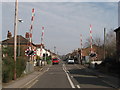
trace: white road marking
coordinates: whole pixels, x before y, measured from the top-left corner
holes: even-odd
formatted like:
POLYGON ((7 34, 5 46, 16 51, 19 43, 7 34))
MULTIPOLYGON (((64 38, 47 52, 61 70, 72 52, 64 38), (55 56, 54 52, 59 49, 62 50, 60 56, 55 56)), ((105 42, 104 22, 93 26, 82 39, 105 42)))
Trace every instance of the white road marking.
POLYGON ((72 88, 76 88, 75 87, 73 83, 68 74, 67 72, 66 74, 68 79, 72 88))
POLYGON ((48 71, 50 69, 48 68, 46 71, 48 71))
POLYGON ((44 69, 42 68, 39 70, 42 71, 44 69))
POLYGON ((68 70, 67 73, 70 73, 68 70))
POLYGON ((76 68, 81 69, 79 66, 75 65, 75 67, 78 67, 76 68))
POLYGON ((36 80, 27 88, 31 88, 34 84, 38 82, 38 80, 36 80))
POLYGON ((92 76, 88 75, 74 75, 72 76, 79 77, 91 77, 98 78, 96 76, 90 75, 92 76))
POLYGON ((24 85, 23 87, 27 86, 29 84, 39 77, 40 74, 33 79, 24 85))
MULTIPOLYGON (((28 85, 36 79, 41 75, 47 71, 43 71, 45 72, 41 73, 38 75, 33 79, 24 85, 23 84, 23 88, 28 85)), ((42 70, 43 70, 43 69, 42 68, 42 70)))
POLYGON ((78 86, 77 84, 77 88, 80 88, 79 84, 78 86))
POLYGON ((66 69, 65 65, 63 63, 63 69, 65 72, 67 76, 69 82, 72 88, 76 88, 75 87, 71 79, 70 78, 70 77, 67 72, 66 69))

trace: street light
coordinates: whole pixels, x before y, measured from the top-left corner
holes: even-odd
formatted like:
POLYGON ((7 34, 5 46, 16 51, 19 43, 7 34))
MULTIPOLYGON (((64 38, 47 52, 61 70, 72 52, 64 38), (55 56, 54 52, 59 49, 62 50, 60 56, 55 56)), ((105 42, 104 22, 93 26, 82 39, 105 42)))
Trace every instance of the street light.
POLYGON ((19 22, 23 23, 23 20, 22 19, 18 19, 19 22))
MULTIPOLYGON (((20 35, 19 37, 19 43, 18 52, 18 56, 20 56, 20 35)), ((23 20, 22 19, 18 19, 18 22, 23 23, 23 20)))

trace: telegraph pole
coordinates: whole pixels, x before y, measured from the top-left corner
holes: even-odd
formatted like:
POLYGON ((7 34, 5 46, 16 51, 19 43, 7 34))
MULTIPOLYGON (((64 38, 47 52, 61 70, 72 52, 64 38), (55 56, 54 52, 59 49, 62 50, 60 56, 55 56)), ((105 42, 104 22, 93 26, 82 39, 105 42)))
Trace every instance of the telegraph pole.
POLYGON ((18 0, 16 0, 15 5, 15 13, 14 26, 14 67, 15 65, 14 70, 14 80, 16 80, 16 55, 17 41, 17 30, 18 16, 18 0))
POLYGON ((106 55, 105 45, 106 43, 106 28, 104 28, 104 61, 106 57, 106 55))

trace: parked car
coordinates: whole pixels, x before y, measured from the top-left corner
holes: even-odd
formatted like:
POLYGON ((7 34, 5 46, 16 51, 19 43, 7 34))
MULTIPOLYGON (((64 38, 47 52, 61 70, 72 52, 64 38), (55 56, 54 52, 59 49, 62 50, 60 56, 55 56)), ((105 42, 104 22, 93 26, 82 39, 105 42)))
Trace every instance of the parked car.
POLYGON ((57 58, 53 58, 52 61, 53 66, 55 64, 59 64, 59 59, 57 58))
POLYGON ((67 60, 67 63, 70 64, 74 64, 75 63, 74 59, 71 58, 67 60))

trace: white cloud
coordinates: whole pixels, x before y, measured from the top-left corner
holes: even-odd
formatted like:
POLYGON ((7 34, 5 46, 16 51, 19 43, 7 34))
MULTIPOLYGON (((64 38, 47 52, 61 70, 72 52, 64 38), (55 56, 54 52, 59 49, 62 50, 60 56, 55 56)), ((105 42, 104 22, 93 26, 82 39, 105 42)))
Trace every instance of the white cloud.
MULTIPOLYGON (((31 15, 31 10, 34 6, 36 12, 35 13, 35 19, 33 27, 33 41, 36 43, 40 43, 41 27, 44 26, 45 28, 45 43, 47 47, 48 48, 53 49, 54 45, 57 47, 60 52, 65 53, 77 48, 80 47, 80 42, 79 37, 80 39, 80 33, 82 33, 84 38, 84 42, 89 36, 89 24, 92 24, 93 26, 92 31, 93 29, 93 36, 100 35, 102 39, 103 35, 103 28, 105 27, 109 29, 112 28, 116 27, 117 25, 116 20, 117 22, 117 3, 86 3, 76 2, 72 3, 72 2, 67 3, 63 2, 59 3, 46 3, 40 2, 42 3, 20 3, 19 6, 19 17, 22 18, 23 18, 24 22, 23 24, 19 24, 19 30, 21 30, 21 32, 20 33, 24 35, 26 31, 29 31, 31 15)), ((14 14, 10 12, 14 12, 14 8, 13 4, 4 4, 3 6, 5 22, 4 23, 4 30, 6 30, 6 27, 12 29, 13 29, 13 25, 9 25, 13 22, 9 22, 5 21, 8 20, 13 19, 9 17, 9 15, 13 15, 10 17, 14 17, 14 14), (12 7, 13 8, 9 8, 8 7, 12 7), (6 9, 6 8, 7 8, 7 12, 6 9)), ((6 35, 6 31, 3 32, 4 38, 6 35)))

